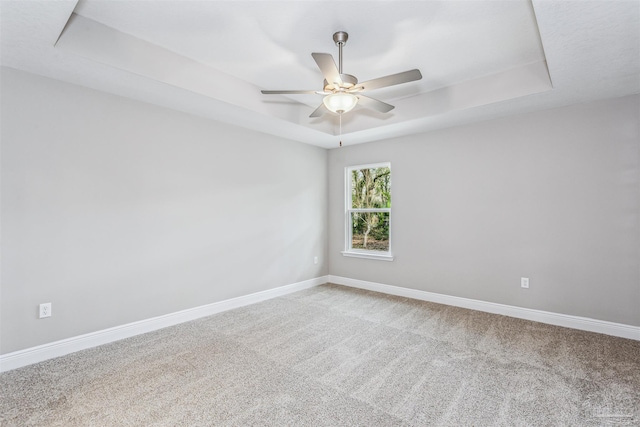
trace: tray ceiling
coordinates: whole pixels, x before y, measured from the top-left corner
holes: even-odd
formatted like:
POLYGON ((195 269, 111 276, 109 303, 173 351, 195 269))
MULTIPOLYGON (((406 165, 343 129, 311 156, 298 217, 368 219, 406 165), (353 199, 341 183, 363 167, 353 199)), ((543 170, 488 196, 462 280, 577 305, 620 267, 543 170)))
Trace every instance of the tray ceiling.
POLYGON ((307 143, 333 149, 341 138, 346 145, 366 142, 595 99, 622 96, 640 91, 640 8, 637 1, 562 2, 558 1, 388 1, 372 2, 350 1, 126 1, 83 0, 50 2, 1 1, 2 65, 307 143), (344 70, 362 81, 419 67, 423 80, 367 93, 397 107, 387 115, 360 108, 343 116, 340 138, 337 116, 307 117, 323 100, 319 95, 263 96, 259 89, 322 89, 322 78, 310 52, 327 52, 338 58, 332 35, 338 29, 349 32, 349 40, 344 48, 344 70))

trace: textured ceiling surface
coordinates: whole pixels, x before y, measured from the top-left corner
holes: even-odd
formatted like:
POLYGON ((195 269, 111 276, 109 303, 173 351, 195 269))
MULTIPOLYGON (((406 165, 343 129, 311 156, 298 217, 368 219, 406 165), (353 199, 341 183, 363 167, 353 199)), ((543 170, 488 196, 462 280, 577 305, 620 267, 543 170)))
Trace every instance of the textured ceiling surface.
POLYGON ((366 142, 590 100, 622 96, 640 91, 640 2, 636 0, 588 1, 520 0, 498 1, 259 1, 107 1, 103 0, 59 1, 0 1, 1 63, 6 66, 323 147, 333 148, 341 138, 346 145, 366 142), (324 52, 339 56, 331 34, 342 29, 350 34, 343 53, 344 71, 363 81, 416 68, 422 70, 422 80, 366 93, 397 107, 386 115, 360 107, 342 117, 342 137, 335 114, 312 119, 307 116, 323 101, 321 95, 261 95, 260 89, 321 89, 323 78, 310 53, 324 52))

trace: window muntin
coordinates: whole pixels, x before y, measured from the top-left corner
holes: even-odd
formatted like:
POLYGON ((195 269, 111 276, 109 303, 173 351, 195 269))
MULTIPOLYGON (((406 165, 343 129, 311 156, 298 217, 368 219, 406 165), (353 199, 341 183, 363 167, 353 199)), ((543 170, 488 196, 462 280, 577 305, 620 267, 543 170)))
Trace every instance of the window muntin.
POLYGON ((391 201, 391 168, 390 163, 380 163, 367 165, 353 166, 346 168, 346 224, 345 255, 362 255, 366 257, 391 258, 390 233, 391 201))

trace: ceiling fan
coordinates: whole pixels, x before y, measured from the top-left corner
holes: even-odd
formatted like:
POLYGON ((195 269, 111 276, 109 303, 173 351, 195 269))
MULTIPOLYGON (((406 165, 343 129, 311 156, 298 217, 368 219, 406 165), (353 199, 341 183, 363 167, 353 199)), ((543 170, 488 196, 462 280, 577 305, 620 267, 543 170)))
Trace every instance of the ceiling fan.
POLYGON ((337 68, 332 55, 325 53, 311 53, 324 77, 324 89, 320 91, 308 90, 261 90, 262 94, 318 94, 324 96, 323 103, 308 117, 318 117, 328 112, 332 112, 340 115, 349 112, 358 104, 382 113, 386 113, 392 110, 394 106, 362 94, 364 92, 371 90, 419 80, 423 77, 419 70, 415 69, 374 79, 359 83, 356 77, 342 72, 342 49, 348 38, 348 34, 343 31, 338 31, 333 35, 333 39, 339 49, 339 60, 337 68))

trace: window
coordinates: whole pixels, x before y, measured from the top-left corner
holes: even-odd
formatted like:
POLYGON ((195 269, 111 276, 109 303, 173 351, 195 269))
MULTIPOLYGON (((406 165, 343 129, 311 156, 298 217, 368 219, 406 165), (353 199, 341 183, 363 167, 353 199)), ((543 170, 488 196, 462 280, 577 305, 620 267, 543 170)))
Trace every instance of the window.
POLYGON ((390 163, 375 164, 347 167, 345 175, 346 192, 345 227, 345 250, 342 255, 349 256, 388 260, 394 260, 391 254, 390 239, 391 193, 391 168, 390 163))

